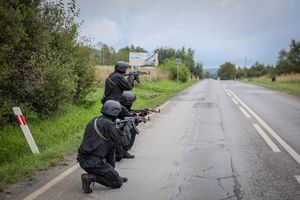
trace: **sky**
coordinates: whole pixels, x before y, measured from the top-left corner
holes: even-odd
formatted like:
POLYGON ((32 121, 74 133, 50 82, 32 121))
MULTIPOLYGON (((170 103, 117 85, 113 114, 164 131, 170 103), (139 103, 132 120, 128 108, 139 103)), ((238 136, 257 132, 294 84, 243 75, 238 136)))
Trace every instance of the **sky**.
POLYGON ((218 67, 227 61, 231 62, 239 66, 249 66, 253 64, 257 61, 264 64, 275 64, 277 60, 279 51, 283 49, 289 50, 289 45, 292 39, 300 41, 300 0, 146 0, 77 0, 77 5, 80 9, 80 15, 78 19, 84 21, 80 28, 80 35, 85 36, 90 38, 93 46, 101 42, 113 47, 116 50, 129 45, 140 46, 150 52, 159 47, 173 48, 177 49, 182 47, 195 49, 195 61, 203 64, 205 68, 214 68, 218 67))

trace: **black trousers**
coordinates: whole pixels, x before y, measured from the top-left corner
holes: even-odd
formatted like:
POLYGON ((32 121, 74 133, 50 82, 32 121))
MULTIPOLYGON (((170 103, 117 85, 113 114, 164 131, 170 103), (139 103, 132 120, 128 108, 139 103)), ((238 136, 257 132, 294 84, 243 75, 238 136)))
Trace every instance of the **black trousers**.
POLYGON ((121 178, 118 173, 109 163, 106 163, 100 166, 94 167, 83 168, 88 174, 92 174, 95 175, 96 179, 95 181, 98 183, 108 187, 116 188, 120 188, 121 187, 123 183, 121 178))
POLYGON ((125 150, 126 152, 130 150, 132 147, 134 143, 136 135, 136 132, 131 130, 130 129, 131 134, 131 138, 129 144, 127 145, 121 146, 123 145, 115 145, 115 151, 116 157, 116 161, 120 161, 123 157, 123 154, 125 150))
POLYGON ((131 138, 129 144, 127 146, 123 146, 123 148, 127 151, 131 149, 134 143, 136 135, 136 132, 132 130, 130 130, 131 134, 131 138))

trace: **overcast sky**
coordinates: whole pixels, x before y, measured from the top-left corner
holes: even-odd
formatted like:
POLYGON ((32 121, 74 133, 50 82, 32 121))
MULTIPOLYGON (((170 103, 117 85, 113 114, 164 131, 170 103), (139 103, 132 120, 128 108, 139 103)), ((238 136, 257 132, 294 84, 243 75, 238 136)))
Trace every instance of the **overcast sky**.
POLYGON ((288 49, 291 39, 300 40, 300 0, 77 0, 77 4, 80 9, 80 15, 79 19, 85 21, 80 28, 80 34, 91 38, 94 44, 101 42, 113 47, 117 50, 121 48, 132 44, 136 46, 140 46, 151 52, 158 47, 166 47, 179 48, 183 47, 195 49, 195 58, 196 62, 203 62, 205 68, 211 68, 218 67, 226 61, 229 61, 240 66, 245 66, 245 57, 247 57, 247 65, 251 65, 256 61, 266 64, 275 64, 277 59, 278 53, 281 49, 288 49))

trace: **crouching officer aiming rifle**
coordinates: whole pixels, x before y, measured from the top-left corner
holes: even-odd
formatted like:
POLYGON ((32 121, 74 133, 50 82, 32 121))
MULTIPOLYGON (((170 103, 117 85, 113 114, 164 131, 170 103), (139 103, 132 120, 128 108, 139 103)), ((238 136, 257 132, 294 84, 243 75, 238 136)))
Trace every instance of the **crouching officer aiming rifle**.
POLYGON ((128 77, 133 76, 134 76, 136 81, 137 81, 139 85, 140 83, 140 81, 139 76, 142 75, 149 75, 150 74, 150 70, 149 72, 135 71, 137 72, 130 72, 126 74, 123 75, 126 76, 130 76, 128 77))
POLYGON ((133 92, 129 91, 124 91, 121 97, 120 104, 121 102, 122 108, 122 109, 118 116, 119 121, 116 123, 121 124, 126 124, 129 128, 129 130, 131 134, 131 139, 128 145, 122 145, 124 146, 118 145, 116 147, 116 161, 120 161, 123 158, 131 159, 135 157, 132 155, 128 152, 132 147, 134 143, 136 135, 140 133, 137 127, 140 122, 144 122, 144 123, 150 119, 149 117, 149 119, 142 117, 138 117, 135 113, 131 112, 131 109, 132 105, 136 99, 136 97, 133 92))
POLYGON ((101 112, 103 115, 93 119, 87 124, 82 142, 78 150, 77 160, 82 168, 88 173, 81 174, 82 186, 84 193, 92 193, 90 186, 92 182, 96 182, 105 186, 115 188, 120 188, 125 181, 126 183, 128 179, 125 177, 121 177, 115 169, 115 145, 128 145, 130 141, 131 137, 130 133, 124 132, 116 127, 116 120, 121 110, 121 106, 119 102, 113 100, 109 100, 104 103, 101 112))
POLYGON ((117 162, 121 160, 122 158, 131 159, 136 157, 128 152, 131 148, 133 145, 135 140, 135 136, 139 134, 139 131, 137 127, 139 123, 143 122, 145 123, 148 121, 150 121, 150 117, 143 117, 135 116, 133 117, 126 117, 122 120, 117 120, 116 123, 116 127, 131 135, 131 139, 128 145, 116 145, 116 160, 117 162))

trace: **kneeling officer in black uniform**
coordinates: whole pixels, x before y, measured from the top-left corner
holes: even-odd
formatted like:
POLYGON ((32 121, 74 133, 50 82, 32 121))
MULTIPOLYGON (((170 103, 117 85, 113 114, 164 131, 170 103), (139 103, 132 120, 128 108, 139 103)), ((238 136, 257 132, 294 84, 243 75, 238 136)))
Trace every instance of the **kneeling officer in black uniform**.
MULTIPOLYGON (((122 95, 120 100, 121 106, 122 106, 121 111, 118 116, 119 119, 124 119, 127 117, 137 117, 135 113, 131 112, 130 113, 132 105, 136 99, 136 97, 132 91, 124 91, 122 95)), ((131 135, 131 139, 128 145, 118 146, 117 149, 116 159, 117 161, 122 159, 123 158, 131 159, 136 157, 128 152, 130 150, 134 143, 135 139, 136 136, 139 132, 136 126, 138 126, 139 122, 136 119, 135 124, 132 124, 130 130, 129 128, 131 135)))
POLYGON ((101 111, 103 115, 95 118, 88 123, 85 130, 83 139, 81 144, 78 150, 78 154, 77 159, 80 165, 87 173, 81 175, 82 187, 85 193, 89 193, 93 191, 90 187, 92 182, 96 182, 109 187, 116 188, 120 188, 123 183, 127 181, 127 177, 120 177, 117 171, 114 169, 115 165, 115 145, 128 145, 130 141, 130 135, 122 132, 122 128, 118 129, 116 126, 115 121, 117 117, 121 110, 121 106, 119 102, 113 100, 109 100, 104 103, 101 111))

